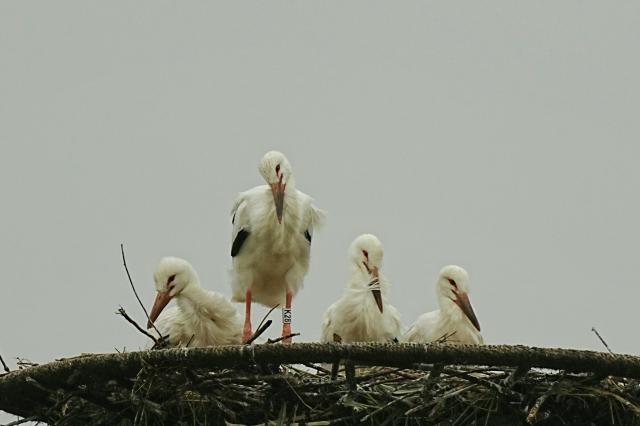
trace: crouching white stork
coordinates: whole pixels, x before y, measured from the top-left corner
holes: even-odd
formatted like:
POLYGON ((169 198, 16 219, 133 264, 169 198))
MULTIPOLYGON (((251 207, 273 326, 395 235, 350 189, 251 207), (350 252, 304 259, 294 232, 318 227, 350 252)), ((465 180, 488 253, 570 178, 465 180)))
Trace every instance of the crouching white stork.
POLYGON ((355 239, 350 246, 349 254, 352 265, 352 274, 343 296, 326 311, 322 325, 321 342, 329 342, 340 341, 344 343, 357 342, 391 342, 400 337, 401 329, 400 315, 396 308, 388 303, 390 285, 387 279, 380 271, 383 258, 383 246, 378 238, 370 234, 364 234, 355 239))
MULTIPOLYGON (((291 166, 283 153, 271 151, 264 155, 259 165, 259 170, 267 184, 259 186, 239 194, 232 209, 233 229, 231 255, 233 259, 232 279, 233 301, 245 302, 245 320, 242 338, 246 341, 252 334, 251 319, 251 303, 255 301, 268 307, 282 306, 283 320, 282 336, 289 336, 291 332, 291 312, 292 300, 302 287, 304 278, 309 269, 310 249, 314 229, 323 221, 324 213, 313 205, 311 197, 296 189, 291 166)), ((290 343, 290 337, 283 342, 290 343)))
POLYGON ((459 266, 449 265, 441 270, 436 286, 436 292, 440 309, 421 315, 402 338, 405 342, 428 343, 442 339, 449 343, 478 344, 483 344, 484 340, 480 332, 480 325, 470 302, 468 294, 469 290, 469 278, 467 272, 459 266))
POLYGON ((160 262, 154 274, 154 278, 157 294, 149 318, 147 328, 151 328, 153 323, 163 336, 169 335, 169 341, 172 346, 206 346, 240 344, 242 327, 235 308, 223 295, 203 289, 200 285, 198 275, 188 261, 174 257, 165 257, 160 262), (177 305, 166 311, 162 312, 171 299, 175 299, 177 305))

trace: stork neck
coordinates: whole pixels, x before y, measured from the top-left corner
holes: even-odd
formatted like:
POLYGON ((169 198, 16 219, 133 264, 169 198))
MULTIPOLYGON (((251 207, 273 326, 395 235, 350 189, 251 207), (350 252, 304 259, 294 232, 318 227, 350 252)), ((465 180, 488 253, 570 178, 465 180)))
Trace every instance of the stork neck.
POLYGON ((368 272, 362 268, 358 267, 357 265, 353 265, 352 270, 351 278, 350 282, 353 284, 366 283, 367 285, 370 280, 370 276, 368 272))
POLYGON ((183 309, 193 309, 199 305, 202 300, 206 297, 206 291, 200 286, 198 282, 193 282, 188 285, 185 288, 180 294, 176 296, 176 303, 183 309))
POLYGON ((192 285, 187 288, 176 298, 176 302, 182 311, 192 314, 187 316, 197 322, 204 317, 209 319, 217 323, 224 324, 234 320, 235 316, 235 308, 228 303, 220 303, 225 300, 223 296, 214 292, 211 292, 197 285, 192 285))
POLYGON ((292 174, 287 177, 286 186, 286 191, 295 191, 296 188, 294 176, 292 174))
POLYGON ((461 320, 464 314, 457 304, 450 299, 444 296, 439 296, 438 301, 439 301, 440 311, 443 317, 449 320, 453 321, 457 321, 461 320))

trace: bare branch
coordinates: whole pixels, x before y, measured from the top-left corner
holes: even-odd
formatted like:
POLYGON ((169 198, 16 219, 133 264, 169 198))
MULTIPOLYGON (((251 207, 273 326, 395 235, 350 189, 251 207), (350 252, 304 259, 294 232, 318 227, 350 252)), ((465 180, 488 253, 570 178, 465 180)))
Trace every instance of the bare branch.
POLYGON ((522 378, 526 377, 526 374, 530 371, 530 367, 525 365, 521 365, 515 368, 510 375, 502 382, 505 387, 510 388, 515 384, 519 382, 522 378))
POLYGON ((599 333, 594 326, 593 328, 592 326, 592 330, 603 344, 609 352, 609 353, 613 354, 613 352, 610 348, 606 342, 599 333))
POLYGON ((158 344, 158 339, 157 339, 152 335, 145 330, 134 320, 128 315, 122 306, 121 305, 116 313, 116 314, 120 315, 131 324, 139 331, 146 336, 153 340, 154 344, 158 344))
POLYGON ((295 337, 300 335, 300 333, 293 333, 274 339, 268 339, 267 343, 270 344, 278 343, 279 342, 290 338, 295 337))
POLYGON ((528 413, 526 420, 528 424, 532 424, 536 423, 538 419, 538 415, 539 411, 544 403, 548 398, 551 395, 555 392, 559 385, 560 381, 559 379, 558 381, 554 382, 552 386, 543 394, 538 398, 536 400, 532 408, 528 413))
POLYGON ((447 343, 451 337, 453 337, 456 333, 456 331, 452 331, 454 332, 446 333, 444 334, 437 339, 436 338, 435 343, 447 343))
POLYGON ((10 371, 9 367, 7 365, 3 359, 1 355, 0 356, 0 362, 2 365, 5 372, 9 373, 10 371))
POLYGON ((425 376, 423 382, 424 382, 422 392, 424 398, 429 398, 431 389, 442 373, 444 369, 444 364, 440 363, 436 363, 431 370, 428 375, 425 376))
POLYGON ((37 363, 35 363, 25 358, 17 357, 16 358, 17 362, 15 363, 18 365, 19 369, 21 369, 29 367, 34 367, 40 365, 37 363))
POLYGON ((255 332, 244 344, 251 344, 267 330, 272 323, 272 320, 266 321, 270 314, 280 305, 277 304, 271 308, 265 315, 260 322, 255 332))
POLYGON ((254 333, 245 343, 246 344, 250 344, 252 343, 259 337, 269 328, 272 323, 272 320, 268 320, 263 325, 261 321, 261 323, 254 333))
POLYGON ((278 306, 279 308, 279 304, 277 304, 271 308, 263 318, 259 324, 258 327, 259 328, 262 326, 265 321, 278 306))
POLYGON ((189 340, 185 346, 185 347, 189 347, 190 344, 195 337, 195 334, 192 334, 191 338, 189 340))
POLYGON ((29 416, 31 417, 27 417, 8 423, 7 423, 2 426, 15 426, 23 424, 29 422, 33 421, 37 421, 39 417, 37 416, 29 416))
POLYGON ((145 315, 149 322, 158 334, 158 336, 162 337, 162 335, 155 325, 150 319, 149 315, 141 300, 133 283, 132 278, 128 269, 126 261, 123 243, 121 243, 121 252, 123 264, 129 281, 136 298, 145 314, 145 315))
POLYGON ((326 375, 330 375, 331 373, 332 372, 318 365, 314 364, 310 362, 303 362, 302 364, 306 366, 307 367, 311 368, 326 375))

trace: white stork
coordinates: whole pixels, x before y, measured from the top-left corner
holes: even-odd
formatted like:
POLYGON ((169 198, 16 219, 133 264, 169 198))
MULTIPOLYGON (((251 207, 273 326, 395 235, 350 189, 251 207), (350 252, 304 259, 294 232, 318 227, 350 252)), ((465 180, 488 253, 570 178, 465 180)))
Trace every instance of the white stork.
POLYGON ((169 335, 169 341, 172 346, 206 346, 236 344, 240 344, 242 327, 235 308, 223 295, 203 289, 200 285, 198 275, 188 261, 174 257, 164 257, 159 263, 154 274, 154 278, 157 294, 150 315, 150 320, 147 325, 148 329, 152 327, 152 321, 162 335, 169 335), (177 306, 163 312, 164 307, 174 298, 177 306))
MULTIPOLYGON (((243 336, 245 341, 252 335, 251 318, 251 303, 254 301, 269 307, 282 306, 283 322, 282 336, 291 335, 291 309, 292 299, 303 286, 303 280, 309 268, 310 249, 314 228, 320 225, 324 217, 324 212, 313 206, 311 197, 296 189, 291 166, 283 153, 271 151, 264 155, 259 164, 259 170, 267 184, 255 187, 238 195, 232 210, 233 229, 231 255, 233 259, 232 281, 233 301, 244 302, 246 306, 243 336)), ((289 343, 291 339, 285 339, 284 343, 289 343)))
POLYGON ((387 279, 380 271, 383 258, 383 246, 378 238, 370 234, 365 234, 356 238, 352 243, 349 250, 349 254, 352 265, 352 274, 342 297, 328 308, 323 319, 321 335, 321 342, 329 342, 340 341, 344 343, 357 342, 391 342, 400 337, 401 329, 400 315, 396 308, 388 304, 389 290, 390 285, 387 279))
POLYGON ((440 272, 436 287, 437 298, 440 308, 439 310, 426 313, 420 316, 403 337, 403 340, 409 342, 428 343, 442 339, 451 343, 476 344, 483 344, 484 340, 480 332, 480 326, 469 299, 469 279, 468 274, 462 267, 450 265, 443 268, 440 272))

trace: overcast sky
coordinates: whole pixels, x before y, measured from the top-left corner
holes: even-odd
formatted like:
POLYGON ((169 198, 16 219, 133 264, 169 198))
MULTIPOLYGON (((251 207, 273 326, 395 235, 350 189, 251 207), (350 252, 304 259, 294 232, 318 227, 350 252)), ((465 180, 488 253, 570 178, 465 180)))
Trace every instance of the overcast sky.
MULTIPOLYGON (((0 352, 13 369, 16 355, 40 362, 81 353, 138 349, 148 342, 114 312, 120 304, 141 322, 143 317, 125 278, 118 245, 124 242, 133 278, 147 307, 154 301, 153 270, 160 257, 173 254, 190 260, 206 287, 230 295, 230 209, 236 193, 262 183, 257 167, 260 157, 271 148, 283 151, 292 163, 298 187, 329 213, 326 227, 314 235, 310 273, 294 304, 294 330, 303 333, 298 342, 318 339, 322 312, 341 295, 348 276, 347 249, 352 239, 364 231, 376 234, 385 245, 384 271, 393 283, 391 298, 407 326, 421 313, 436 308, 434 285, 440 267, 454 262, 468 269, 471 279, 471 298, 487 342, 603 350, 590 328, 595 325, 615 351, 638 354, 638 280, 640 112, 640 5, 636 2, 559 1, 516 2, 384 2, 366 1, 163 2, 151 1, 0 2, 0 258, 3 264, 0 297, 0 352)), ((254 317, 259 320, 266 308, 257 308, 254 317)))

